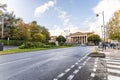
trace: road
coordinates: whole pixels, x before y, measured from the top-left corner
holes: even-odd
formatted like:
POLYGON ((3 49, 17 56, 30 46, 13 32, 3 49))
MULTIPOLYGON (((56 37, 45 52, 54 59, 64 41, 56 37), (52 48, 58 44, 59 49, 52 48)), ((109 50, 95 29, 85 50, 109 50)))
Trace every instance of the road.
POLYGON ((76 63, 80 59, 84 57, 85 58, 84 56, 93 51, 93 47, 89 47, 91 46, 87 47, 73 47, 69 48, 55 49, 42 51, 28 52, 21 53, 17 54, 3 55, 0 56, 0 80, 51 80, 55 79, 58 75, 62 73, 72 65, 76 63))

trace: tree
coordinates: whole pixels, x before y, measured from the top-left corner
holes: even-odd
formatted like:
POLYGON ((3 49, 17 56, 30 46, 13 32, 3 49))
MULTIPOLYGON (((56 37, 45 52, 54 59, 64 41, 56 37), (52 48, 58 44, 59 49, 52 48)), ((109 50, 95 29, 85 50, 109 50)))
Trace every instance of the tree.
POLYGON ((34 41, 39 42, 44 42, 46 38, 45 37, 43 34, 39 33, 35 33, 33 36, 34 41))
POLYGON ((113 17, 111 18, 107 24, 107 31, 109 39, 116 40, 120 41, 120 10, 116 10, 118 11, 115 11, 113 17))
POLYGON ((5 4, 1 4, 0 2, 0 15, 4 14, 3 13, 3 9, 5 12, 7 5, 5 4))
POLYGON ((59 43, 59 45, 63 45, 65 43, 66 39, 64 36, 61 35, 56 38, 56 39, 59 43))
POLYGON ((44 27, 40 27, 40 31, 44 36, 45 34, 46 40, 46 41, 50 40, 50 32, 47 31, 49 30, 44 27))
POLYGON ((98 44, 101 40, 99 35, 95 34, 92 34, 88 36, 88 42, 94 43, 95 45, 99 45, 98 44))
POLYGON ((25 40, 26 41, 31 39, 31 34, 29 29, 29 25, 21 22, 19 22, 19 24, 13 28, 12 37, 13 39, 18 40, 25 40))

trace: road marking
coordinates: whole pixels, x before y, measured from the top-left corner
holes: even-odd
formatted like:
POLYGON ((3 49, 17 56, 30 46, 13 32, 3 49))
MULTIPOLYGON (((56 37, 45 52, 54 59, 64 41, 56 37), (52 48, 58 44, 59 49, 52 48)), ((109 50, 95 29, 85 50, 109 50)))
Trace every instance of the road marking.
POLYGON ((72 80, 74 76, 75 75, 71 75, 66 79, 68 80, 72 80))
POLYGON ((119 68, 120 68, 120 66, 116 65, 107 64, 107 67, 119 68))
POLYGON ((78 65, 78 62, 76 62, 75 65, 78 65))
POLYGON ((120 77, 118 76, 108 75, 108 80, 120 80, 120 77))
POLYGON ((107 65, 108 64, 120 65, 120 62, 113 62, 107 61, 107 65))
POLYGON ((69 67, 68 69, 65 70, 66 73, 70 71, 69 67))
POLYGON ((120 70, 110 69, 108 67, 108 72, 117 73, 115 74, 120 74, 120 70))
POLYGON ((79 69, 78 69, 74 71, 73 74, 77 74, 79 71, 79 69))
POLYGON ((115 62, 119 62, 120 60, 114 59, 106 59, 104 60, 109 61, 112 62, 110 61, 115 62))
POLYGON ((90 77, 91 75, 91 77, 95 77, 95 73, 91 73, 90 77))
MULTIPOLYGON (((74 67, 76 67, 74 66, 79 64, 79 62, 80 62, 87 57, 88 54, 86 55, 79 60, 77 60, 79 61, 74 64, 76 65, 73 65, 69 68, 65 70, 65 73, 62 73, 57 76, 58 77, 52 80, 57 80, 61 77, 62 77, 74 67)), ((79 71, 83 66, 79 66, 79 68, 73 72, 73 74, 77 74, 79 71)), ((75 76, 73 75, 71 75, 66 79, 70 80, 75 76)), ((87 62, 90 58, 86 59, 87 60, 83 63, 86 64, 87 62)))
POLYGON ((94 67, 97 68, 97 65, 95 63, 94 67))
POLYGON ((62 73, 60 74, 56 77, 61 78, 63 76, 64 76, 65 73, 62 73))
POLYGON ((78 69, 81 69, 82 67, 83 66, 79 66, 78 69))
POLYGON ((87 62, 85 60, 84 63, 82 65, 84 66, 87 62))
POLYGON ((75 65, 72 65, 71 68, 75 67, 75 65))
POLYGON ((90 58, 89 56, 83 63, 82 65, 84 66, 90 58))
POLYGON ((93 68, 93 72, 96 72, 96 68, 93 68))
POLYGON ((95 77, 95 72, 97 71, 97 67, 98 59, 97 57, 94 62, 94 66, 92 70, 93 71, 90 76, 90 77, 94 78, 92 77, 95 77))

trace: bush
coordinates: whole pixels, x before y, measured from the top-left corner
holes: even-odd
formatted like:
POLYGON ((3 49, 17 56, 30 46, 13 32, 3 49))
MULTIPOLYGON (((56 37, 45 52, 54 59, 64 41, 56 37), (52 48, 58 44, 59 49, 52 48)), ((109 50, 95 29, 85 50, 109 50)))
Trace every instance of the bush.
POLYGON ((10 41, 6 40, 1 40, 0 42, 3 42, 5 46, 6 45, 10 45, 15 46, 19 46, 25 42, 21 40, 8 40, 10 41))
POLYGON ((24 49, 25 47, 25 45, 23 43, 20 47, 19 45, 19 49, 24 49))
POLYGON ((44 48, 51 48, 51 46, 49 45, 44 45, 44 48))
POLYGON ((46 48, 49 47, 44 44, 45 43, 38 42, 26 42, 24 43, 20 46, 19 47, 20 49, 29 48, 46 48))
POLYGON ((55 42, 50 42, 49 45, 54 45, 55 46, 56 45, 55 42))

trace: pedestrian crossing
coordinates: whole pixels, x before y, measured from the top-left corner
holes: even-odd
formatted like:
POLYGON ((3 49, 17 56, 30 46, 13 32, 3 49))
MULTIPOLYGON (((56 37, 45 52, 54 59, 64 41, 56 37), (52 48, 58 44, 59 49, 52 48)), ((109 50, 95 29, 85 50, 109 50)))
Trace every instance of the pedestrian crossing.
POLYGON ((108 76, 108 80, 120 80, 120 58, 107 57, 106 60, 107 66, 108 76))

